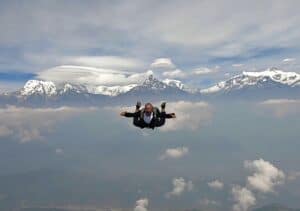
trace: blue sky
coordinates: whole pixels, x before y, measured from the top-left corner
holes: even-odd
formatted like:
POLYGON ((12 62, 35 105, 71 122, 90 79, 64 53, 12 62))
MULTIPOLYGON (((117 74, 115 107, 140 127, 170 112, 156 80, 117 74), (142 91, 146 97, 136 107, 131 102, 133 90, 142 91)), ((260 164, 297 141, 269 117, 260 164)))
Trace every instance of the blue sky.
MULTIPOLYGON (((214 69, 218 65, 218 71, 213 71, 191 77, 181 75, 173 77, 198 86, 207 85, 207 81, 213 82, 226 78, 225 75, 231 75, 244 70, 259 70, 274 66, 287 70, 298 71, 299 67, 297 62, 299 58, 300 16, 298 10, 300 2, 295 0, 282 1, 278 0, 251 1, 247 2, 235 1, 198 1, 194 0, 186 1, 161 1, 155 0, 147 1, 143 0, 123 1, 116 0, 112 1, 33 1, 0 1, 0 23, 1 27, 0 42, 0 63, 1 81, 27 79, 28 75, 38 75, 47 69, 62 65, 81 65, 116 70, 115 65, 119 63, 117 70, 138 73, 145 72, 150 69, 162 77, 164 72, 171 72, 177 70, 188 73, 200 68, 214 69), (156 58, 169 58, 174 65, 167 67, 155 69, 151 65, 156 58), (283 62, 287 57, 291 60, 283 62)), ((70 78, 75 77, 70 72, 70 78)))

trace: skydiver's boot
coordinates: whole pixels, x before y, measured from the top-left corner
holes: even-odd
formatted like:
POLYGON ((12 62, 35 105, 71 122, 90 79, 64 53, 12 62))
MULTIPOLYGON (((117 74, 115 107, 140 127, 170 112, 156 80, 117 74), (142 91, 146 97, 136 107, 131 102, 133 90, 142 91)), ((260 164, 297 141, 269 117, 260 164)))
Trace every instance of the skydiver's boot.
POLYGON ((163 102, 161 105, 161 112, 165 112, 166 102, 163 102))
POLYGON ((136 106, 136 112, 140 110, 141 104, 141 102, 139 101, 137 101, 136 106))

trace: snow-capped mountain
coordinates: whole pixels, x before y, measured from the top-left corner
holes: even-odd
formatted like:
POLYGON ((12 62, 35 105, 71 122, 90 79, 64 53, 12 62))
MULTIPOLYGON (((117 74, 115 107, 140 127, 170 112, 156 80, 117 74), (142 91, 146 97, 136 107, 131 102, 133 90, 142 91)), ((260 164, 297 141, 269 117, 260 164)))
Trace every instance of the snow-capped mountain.
POLYGON ((206 89, 201 89, 201 93, 206 95, 213 94, 220 94, 229 93, 235 91, 250 90, 267 89, 271 90, 273 88, 289 88, 300 87, 300 74, 293 72, 285 72, 276 68, 271 68, 264 71, 258 72, 244 72, 241 74, 235 76, 226 81, 222 81, 211 87, 206 89))
POLYGON ((57 90, 56 85, 52 82, 48 81, 30 80, 29 80, 20 91, 20 94, 23 96, 37 95, 41 95, 52 96, 57 95, 57 90))
POLYGON ((179 80, 171 79, 164 79, 163 82, 164 83, 172 87, 175 87, 180 89, 181 90, 185 91, 189 93, 195 93, 199 92, 199 89, 194 89, 187 86, 179 80))
POLYGON ((13 105, 38 106, 42 105, 46 106, 59 105, 102 105, 106 103, 121 102, 130 102, 138 100, 146 101, 169 100, 188 100, 231 99, 236 98, 244 100, 269 99, 272 98, 300 98, 300 74, 293 72, 286 72, 275 68, 271 68, 264 71, 258 72, 244 72, 224 81, 222 81, 211 87, 206 89, 190 89, 180 81, 171 79, 160 80, 151 75, 139 84, 134 84, 110 86, 83 84, 76 84, 64 83, 56 84, 50 81, 30 80, 19 91, 8 93, 0 94, 0 105, 5 105, 9 104, 13 105))
POLYGON ((165 92, 183 92, 183 87, 184 85, 179 81, 172 80, 174 81, 169 80, 161 81, 156 78, 152 75, 148 75, 150 76, 141 84, 134 87, 126 93, 133 93, 137 94, 142 93, 150 93, 155 94, 159 93, 161 94, 165 92))
POLYGON ((184 90, 186 87, 181 81, 173 79, 164 79, 163 82, 164 83, 172 87, 176 87, 182 90, 184 90))
POLYGON ((56 84, 50 81, 32 80, 28 80, 30 81, 27 81, 23 88, 19 91, 20 95, 24 97, 29 96, 37 96, 54 97, 59 95, 74 94, 92 94, 96 95, 99 94, 101 95, 116 96, 123 93, 127 92, 136 86, 138 85, 136 84, 132 84, 124 86, 101 86, 81 85, 77 85, 68 83, 60 84, 56 84))
POLYGON ((19 91, 20 96, 25 97, 33 96, 54 97, 61 95, 70 94, 83 94, 88 93, 88 91, 86 87, 82 85, 75 85, 67 83, 63 84, 57 85, 50 81, 32 80, 28 80, 30 81, 27 81, 23 88, 19 91))
POLYGON ((141 89, 158 90, 162 90, 168 88, 168 85, 157 79, 152 75, 151 75, 139 86, 135 88, 141 89))
POLYGON ((132 84, 121 86, 107 86, 99 85, 101 86, 89 85, 76 85, 68 83, 60 84, 56 84, 50 81, 32 80, 27 81, 23 88, 19 91, 21 96, 32 96, 36 95, 37 96, 54 97, 60 95, 71 94, 69 93, 76 94, 91 94, 98 95, 96 94, 111 96, 117 96, 126 93, 130 91, 143 90, 157 90, 155 91, 173 88, 181 90, 185 90, 186 86, 178 80, 172 80, 168 79, 163 81, 158 80, 151 75, 141 84, 132 84))
POLYGON ((183 89, 185 86, 179 81, 175 81, 167 80, 163 81, 159 80, 152 75, 149 75, 147 79, 141 84, 137 85, 127 92, 119 95, 118 98, 124 102, 128 101, 132 102, 132 100, 136 101, 137 99, 143 101, 149 101, 170 100, 177 100, 181 99, 181 100, 190 98, 191 94, 183 89))
POLYGON ((87 90, 86 86, 82 85, 76 85, 68 83, 66 83, 61 86, 63 87, 58 86, 58 90, 59 90, 58 94, 62 95, 67 94, 84 94, 88 93, 88 88, 87 90))
POLYGON ((106 96, 113 97, 125 95, 146 95, 146 96, 154 94, 158 95, 163 94, 171 94, 173 95, 185 93, 186 86, 177 80, 169 80, 161 81, 157 79, 151 74, 143 83, 139 84, 133 84, 114 86, 93 85, 62 83, 56 84, 50 81, 35 80, 31 80, 27 81, 23 88, 16 92, 16 96, 20 99, 36 99, 40 98, 44 100, 59 100, 64 98, 68 98, 76 96, 78 98, 81 96, 89 97, 90 98, 98 96, 106 96))
POLYGON ((138 85, 139 84, 128 84, 130 85, 118 86, 86 86, 89 93, 98 94, 100 94, 110 96, 117 96, 121 94, 125 93, 129 91, 138 85))

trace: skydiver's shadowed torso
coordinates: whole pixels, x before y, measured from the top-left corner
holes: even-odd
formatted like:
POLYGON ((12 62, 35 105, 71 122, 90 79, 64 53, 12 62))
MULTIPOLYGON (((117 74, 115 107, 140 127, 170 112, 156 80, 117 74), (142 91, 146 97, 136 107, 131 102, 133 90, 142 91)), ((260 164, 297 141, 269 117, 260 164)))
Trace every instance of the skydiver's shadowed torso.
POLYGON ((136 106, 136 111, 132 113, 133 112, 123 112, 122 111, 121 116, 128 117, 133 117, 133 124, 137 127, 144 129, 142 128, 149 128, 153 129, 156 127, 160 127, 164 125, 166 119, 175 118, 177 116, 173 113, 167 114, 165 111, 165 107, 166 103, 162 103, 161 108, 161 112, 157 107, 153 107, 152 103, 147 103, 143 109, 140 109, 142 103, 138 102, 136 106))

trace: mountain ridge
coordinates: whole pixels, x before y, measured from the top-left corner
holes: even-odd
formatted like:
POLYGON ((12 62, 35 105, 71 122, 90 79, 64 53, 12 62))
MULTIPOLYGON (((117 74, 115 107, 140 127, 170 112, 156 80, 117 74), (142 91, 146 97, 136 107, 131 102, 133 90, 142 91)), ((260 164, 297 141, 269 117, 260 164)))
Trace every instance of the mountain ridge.
POLYGON ((292 98, 300 99, 300 74, 293 72, 286 72, 273 67, 266 70, 258 72, 243 72, 206 89, 191 89, 179 80, 171 79, 160 80, 151 75, 139 84, 135 84, 108 86, 94 86, 86 84, 72 84, 68 82, 57 84, 51 81, 30 80, 25 83, 24 87, 17 91, 0 95, 0 105, 6 105, 6 104, 31 106, 50 105, 101 105, 106 103, 123 102, 130 102, 138 100, 146 101, 165 100, 230 100, 234 99, 251 100, 259 100, 275 98, 292 98))

